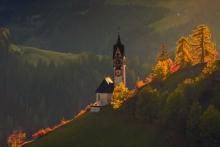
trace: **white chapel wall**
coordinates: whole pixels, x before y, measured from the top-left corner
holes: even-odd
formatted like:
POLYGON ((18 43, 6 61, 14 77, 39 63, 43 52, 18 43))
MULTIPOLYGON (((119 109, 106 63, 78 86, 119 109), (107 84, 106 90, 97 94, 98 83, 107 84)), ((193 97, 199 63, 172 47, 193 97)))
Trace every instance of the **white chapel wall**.
POLYGON ((111 100, 112 93, 96 93, 96 97, 97 105, 100 106, 104 106, 110 104, 111 100))

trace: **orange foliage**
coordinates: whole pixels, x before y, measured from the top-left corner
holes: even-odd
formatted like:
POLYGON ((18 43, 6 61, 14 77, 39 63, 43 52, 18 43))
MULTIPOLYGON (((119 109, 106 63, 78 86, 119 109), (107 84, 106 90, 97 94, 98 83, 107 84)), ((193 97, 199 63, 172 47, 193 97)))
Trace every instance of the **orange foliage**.
POLYGON ((85 113, 86 111, 85 110, 81 110, 75 117, 76 118, 85 113))
POLYGON ((80 111, 74 118, 76 118, 83 114, 89 110, 91 108, 92 104, 90 104, 86 106, 85 109, 80 111))
POLYGON ((26 134, 24 133, 23 132, 20 126, 18 129, 14 130, 12 134, 9 136, 8 141, 8 145, 9 143, 12 147, 16 147, 21 145, 24 141, 26 137, 26 134))
POLYGON ((129 98, 133 97, 136 93, 137 89, 132 89, 129 93, 127 97, 128 98, 129 98))
POLYGON ((145 83, 149 83, 152 82, 152 78, 148 77, 147 76, 145 80, 147 82, 145 83))
POLYGON ((178 69, 179 71, 180 66, 179 65, 177 66, 173 63, 171 63, 170 66, 170 74, 176 72, 178 69))
POLYGON ((40 129, 40 130, 31 136, 34 138, 39 137, 45 135, 46 133, 46 131, 44 129, 40 129))
POLYGON ((216 60, 220 60, 220 54, 217 53, 216 58, 216 60))
POLYGON ((141 80, 136 82, 136 87, 139 88, 145 85, 145 83, 141 80))
POLYGON ((34 138, 39 137, 44 135, 62 126, 66 124, 72 120, 66 120, 62 119, 60 124, 57 125, 52 128, 54 129, 52 129, 49 127, 45 129, 40 129, 40 130, 31 136, 34 138))
POLYGON ((217 70, 216 62, 214 61, 210 61, 212 62, 207 62, 206 66, 204 68, 199 76, 197 76, 195 80, 198 81, 202 79, 204 79, 208 77, 210 75, 215 71, 217 70))

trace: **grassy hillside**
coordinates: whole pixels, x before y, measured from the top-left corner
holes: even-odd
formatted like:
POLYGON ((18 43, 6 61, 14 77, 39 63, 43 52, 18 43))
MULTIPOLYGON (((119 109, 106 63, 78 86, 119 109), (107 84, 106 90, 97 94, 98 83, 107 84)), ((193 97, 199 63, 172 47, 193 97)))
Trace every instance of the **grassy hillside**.
MULTIPOLYGON (((161 126, 160 123, 155 120, 152 124, 142 123, 137 120, 132 119, 128 117, 124 114, 117 110, 112 109, 111 105, 103 108, 99 113, 92 113, 88 112, 72 121, 66 125, 44 136, 37 139, 29 144, 25 145, 25 147, 34 146, 168 146, 181 146, 185 147, 194 146, 202 146, 193 143, 186 137, 184 133, 172 130, 168 130, 161 126)), ((157 85, 154 83, 151 84, 152 87, 157 89, 161 92, 168 90, 170 92, 177 88, 178 84, 182 82, 184 79, 189 78, 195 79, 201 72, 205 65, 206 64, 199 64, 192 67, 185 68, 174 73, 169 76, 164 82, 163 86, 157 85)), ((208 106, 209 104, 213 104, 216 109, 220 110, 220 105, 219 98, 220 94, 219 90, 220 82, 220 71, 217 71, 214 77, 216 79, 217 83, 213 89, 212 88, 214 95, 201 102, 201 105, 204 111, 208 106)), ((218 67, 220 64, 220 62, 218 62, 218 67)))
POLYGON ((144 124, 132 119, 128 118, 124 115, 119 113, 119 111, 111 109, 111 105, 103 108, 99 113, 92 113, 88 112, 85 114, 72 121, 66 125, 47 135, 37 139, 33 142, 29 144, 25 145, 25 147, 34 146, 162 146, 170 146, 168 145, 177 146, 185 146, 183 145, 194 146, 180 133, 166 130, 161 128, 157 123, 148 124, 144 124), (178 138, 178 140, 175 139, 178 138))
POLYGON ((73 60, 77 58, 78 56, 78 54, 64 53, 52 51, 47 50, 43 50, 38 48, 31 47, 19 45, 15 45, 11 44, 10 46, 10 50, 17 52, 20 54, 21 59, 25 61, 26 60, 34 64, 35 65, 37 65, 38 60, 41 59, 47 62, 48 65, 52 59, 55 63, 56 64, 65 62, 67 60, 73 60))

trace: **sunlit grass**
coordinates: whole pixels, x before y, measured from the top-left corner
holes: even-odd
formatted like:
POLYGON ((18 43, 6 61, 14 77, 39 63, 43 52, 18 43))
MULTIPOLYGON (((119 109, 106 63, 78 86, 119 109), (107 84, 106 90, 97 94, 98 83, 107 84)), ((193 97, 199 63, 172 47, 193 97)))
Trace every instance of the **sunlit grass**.
POLYGON ((32 47, 17 45, 19 46, 11 45, 10 48, 12 50, 19 52, 20 54, 21 59, 25 61, 26 60, 34 64, 36 66, 39 59, 46 61, 48 65, 51 61, 52 60, 54 61, 57 66, 58 63, 62 63, 61 64, 67 60, 73 60, 75 59, 80 55, 76 54, 71 54, 58 52, 46 50, 44 50, 32 47))
POLYGON ((155 32, 162 32, 169 28, 180 25, 180 24, 184 24, 190 20, 190 17, 178 16, 175 14, 171 14, 158 21, 149 25, 149 27, 151 27, 155 29, 155 32))
POLYGON ((160 130, 160 127, 156 124, 145 124, 139 123, 126 117, 118 112, 117 110, 113 110, 111 106, 103 107, 99 113, 92 113, 88 112, 73 121, 62 127, 53 132, 52 132, 47 135, 37 139, 33 143, 24 146, 144 146, 148 145, 153 146, 157 145, 161 138, 164 132, 160 130))

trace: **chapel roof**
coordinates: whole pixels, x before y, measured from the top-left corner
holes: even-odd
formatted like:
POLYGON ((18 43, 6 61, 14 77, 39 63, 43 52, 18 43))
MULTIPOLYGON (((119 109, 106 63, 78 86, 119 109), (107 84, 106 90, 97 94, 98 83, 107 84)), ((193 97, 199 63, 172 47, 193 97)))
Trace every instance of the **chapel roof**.
POLYGON ((105 77, 102 82, 99 86, 95 92, 98 93, 113 93, 114 89, 114 84, 110 77, 108 76, 109 77, 105 77))

